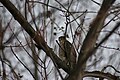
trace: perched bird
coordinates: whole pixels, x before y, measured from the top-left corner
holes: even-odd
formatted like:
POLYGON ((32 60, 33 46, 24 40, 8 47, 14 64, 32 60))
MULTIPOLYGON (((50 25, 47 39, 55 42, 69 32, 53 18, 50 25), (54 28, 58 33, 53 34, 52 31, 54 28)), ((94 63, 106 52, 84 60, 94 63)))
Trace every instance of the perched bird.
POLYGON ((60 38, 59 36, 59 44, 60 42, 59 51, 59 56, 61 60, 65 62, 68 66, 70 66, 71 69, 73 69, 76 64, 76 52, 72 44, 67 40, 66 40, 65 36, 61 36, 60 38))

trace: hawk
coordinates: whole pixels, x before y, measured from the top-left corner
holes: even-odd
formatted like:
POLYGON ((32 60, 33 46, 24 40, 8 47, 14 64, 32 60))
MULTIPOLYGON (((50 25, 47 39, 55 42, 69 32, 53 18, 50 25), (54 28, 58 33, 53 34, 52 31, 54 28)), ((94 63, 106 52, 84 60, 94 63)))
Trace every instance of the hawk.
POLYGON ((72 69, 75 67, 76 63, 76 52, 73 45, 67 40, 66 40, 65 36, 61 36, 60 38, 59 36, 59 44, 60 42, 59 51, 59 56, 61 60, 65 62, 69 67, 70 65, 71 70, 72 69))

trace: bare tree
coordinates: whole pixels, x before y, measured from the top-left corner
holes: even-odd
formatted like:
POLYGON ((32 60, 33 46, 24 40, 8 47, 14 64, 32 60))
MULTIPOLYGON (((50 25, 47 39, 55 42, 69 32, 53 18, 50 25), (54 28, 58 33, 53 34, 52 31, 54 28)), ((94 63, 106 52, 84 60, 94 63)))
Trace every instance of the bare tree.
POLYGON ((2 67, 0 71, 1 77, 3 80, 10 79, 15 79, 19 80, 24 77, 21 72, 29 72, 29 76, 36 80, 50 80, 54 78, 50 76, 54 76, 56 80, 60 79, 65 80, 82 80, 87 78, 92 79, 96 78, 100 80, 106 79, 111 80, 119 80, 120 69, 119 54, 120 49, 119 48, 119 25, 120 27, 119 16, 120 2, 115 0, 103 0, 102 2, 98 2, 93 0, 86 0, 82 1, 78 0, 77 1, 73 0, 61 1, 63 0, 46 0, 42 1, 36 0, 37 1, 31 0, 18 0, 14 1, 4 0, 0 0, 1 4, 0 10, 5 14, 1 14, 0 23, 0 48, 1 52, 0 55, 0 59, 2 67), (63 48, 71 48, 70 46, 74 49, 74 53, 77 54, 77 59, 75 55, 76 60, 68 59, 73 57, 66 57, 68 62, 60 59, 58 54, 62 51, 65 57, 70 55, 65 53, 72 54, 72 50, 64 49, 63 48), (65 45, 61 46, 61 44, 57 39, 63 35, 65 39, 70 45, 65 45), (75 61, 74 67, 70 68, 71 64, 69 64, 71 60, 75 61), (91 11, 88 9, 91 4, 91 10, 95 9, 95 11, 91 11), (24 68, 19 71, 20 67, 24 67, 24 68), (117 44, 114 43, 112 39, 114 39, 117 44), (112 41, 112 46, 108 46, 112 41), (58 48, 62 50, 58 52, 58 48), (94 17, 89 15, 94 14, 94 17), (5 18, 6 16, 11 18, 5 18), (23 66, 17 66, 21 64, 23 66), (15 20, 18 22, 16 24, 15 20), (10 56, 12 59, 11 61, 10 56))

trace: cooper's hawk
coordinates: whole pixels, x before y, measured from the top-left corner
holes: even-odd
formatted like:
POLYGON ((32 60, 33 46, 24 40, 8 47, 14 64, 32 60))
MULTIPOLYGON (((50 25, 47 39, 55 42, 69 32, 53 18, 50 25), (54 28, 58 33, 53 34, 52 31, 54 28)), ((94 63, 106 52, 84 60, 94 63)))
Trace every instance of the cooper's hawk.
POLYGON ((76 64, 76 52, 72 44, 67 40, 66 40, 65 36, 61 36, 60 38, 59 36, 59 41, 60 45, 59 50, 59 55, 60 59, 66 63, 66 64, 70 66, 70 68, 72 68, 73 69, 76 64))

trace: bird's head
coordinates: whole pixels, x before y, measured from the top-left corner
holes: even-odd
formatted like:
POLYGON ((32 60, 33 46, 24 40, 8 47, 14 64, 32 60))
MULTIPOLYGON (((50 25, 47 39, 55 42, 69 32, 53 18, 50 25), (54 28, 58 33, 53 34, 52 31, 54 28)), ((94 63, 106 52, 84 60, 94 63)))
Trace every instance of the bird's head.
POLYGON ((66 39, 65 36, 60 36, 59 38, 59 42, 62 43, 64 43, 66 39))

